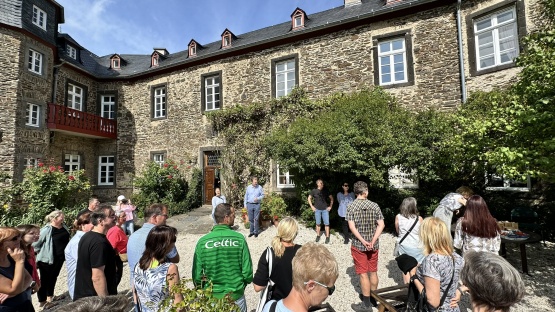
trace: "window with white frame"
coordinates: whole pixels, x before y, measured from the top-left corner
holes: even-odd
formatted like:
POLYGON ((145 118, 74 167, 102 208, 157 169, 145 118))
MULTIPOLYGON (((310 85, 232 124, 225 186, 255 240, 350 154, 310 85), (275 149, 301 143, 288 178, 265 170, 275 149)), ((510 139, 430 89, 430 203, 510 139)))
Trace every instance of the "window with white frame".
POLYGON ((392 84, 403 83, 408 82, 405 38, 401 37, 377 43, 378 45, 379 85, 387 85, 392 84))
POLYGON ((101 117, 109 119, 115 119, 115 95, 102 95, 101 98, 101 117))
POLYGON ((514 5, 513 7, 505 8, 487 16, 474 20, 474 32, 475 40, 477 69, 481 70, 501 65, 512 63, 519 53, 517 23, 517 15, 514 5))
POLYGON ((77 55, 77 52, 75 48, 69 45, 67 47, 67 53, 71 58, 76 59, 77 55))
POLYGON ((303 26, 303 17, 300 13, 299 15, 294 16, 294 27, 292 28, 295 28, 303 26))
POLYGON ((296 63, 295 59, 287 60, 275 63, 275 82, 276 98, 279 97, 288 95, 296 85, 296 72, 295 74, 296 63))
POLYGON ((114 58, 112 59, 112 63, 111 65, 112 69, 120 69, 120 59, 118 58, 114 58))
POLYGON ((98 185, 113 185, 115 180, 115 156, 99 156, 98 177, 98 185))
POLYGON ((84 93, 82 88, 78 86, 68 83, 67 90, 67 107, 81 111, 82 111, 84 107, 83 106, 83 97, 84 93))
POLYGON ((401 168, 397 166, 389 169, 388 174, 389 178, 389 182, 392 187, 399 189, 415 189, 419 188, 418 181, 413 177, 415 176, 414 172, 411 174, 406 172, 401 168))
POLYGON ((166 87, 164 86, 162 87, 158 87, 153 89, 153 118, 161 118, 166 117, 166 87))
POLYGON ((165 153, 153 153, 152 156, 152 160, 156 163, 161 167, 162 167, 163 163, 164 165, 165 159, 165 153))
POLYGON ((38 158, 28 157, 24 159, 25 163, 24 162, 25 169, 37 167, 38 165, 38 158))
POLYGON ((35 127, 39 127, 40 125, 40 106, 35 104, 28 103, 27 105, 26 112, 26 118, 25 125, 35 127))
POLYGON ((277 183, 277 187, 280 188, 294 188, 295 186, 293 179, 293 175, 290 174, 289 171, 280 170, 280 168, 278 164, 276 169, 277 183))
POLYGON ((159 64, 159 58, 158 54, 155 53, 152 57, 152 64, 153 68, 154 66, 158 66, 159 64))
POLYGON ((42 74, 42 72, 43 54, 31 49, 29 49, 28 58, 28 70, 34 73, 38 74, 42 74))
POLYGON ((80 155, 76 154, 65 154, 64 157, 64 169, 65 173, 70 174, 81 169, 81 162, 80 155))
POLYGON ((44 11, 37 7, 38 6, 33 5, 33 12, 32 23, 41 28, 44 30, 46 30, 47 15, 44 11))
POLYGON ((220 75, 213 76, 204 78, 205 110, 208 111, 220 109, 220 75))

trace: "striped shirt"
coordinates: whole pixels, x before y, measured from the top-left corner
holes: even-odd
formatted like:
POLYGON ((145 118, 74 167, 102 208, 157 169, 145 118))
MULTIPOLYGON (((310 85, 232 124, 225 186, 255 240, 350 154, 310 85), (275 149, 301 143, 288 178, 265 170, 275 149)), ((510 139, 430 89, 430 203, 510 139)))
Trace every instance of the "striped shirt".
MULTIPOLYGON (((353 221, 356 228, 365 241, 371 242, 377 227, 377 221, 384 219, 382 212, 377 204, 367 199, 356 199, 347 207, 346 220, 349 221, 353 221)), ((352 238, 352 246, 361 251, 367 251, 366 247, 353 235, 352 238)), ((379 238, 374 245, 374 250, 378 250, 379 246, 379 238)))

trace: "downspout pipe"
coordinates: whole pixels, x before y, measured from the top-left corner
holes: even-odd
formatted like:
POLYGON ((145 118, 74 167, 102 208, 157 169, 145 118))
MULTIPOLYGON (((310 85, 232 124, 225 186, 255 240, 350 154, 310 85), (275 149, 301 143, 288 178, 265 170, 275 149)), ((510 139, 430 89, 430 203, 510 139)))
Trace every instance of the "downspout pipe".
POLYGON ((463 105, 467 100, 466 82, 465 78, 464 55, 463 46, 461 18, 461 12, 462 0, 457 0, 457 14, 456 18, 457 22, 457 31, 459 50, 460 77, 461 85, 462 101, 463 105))

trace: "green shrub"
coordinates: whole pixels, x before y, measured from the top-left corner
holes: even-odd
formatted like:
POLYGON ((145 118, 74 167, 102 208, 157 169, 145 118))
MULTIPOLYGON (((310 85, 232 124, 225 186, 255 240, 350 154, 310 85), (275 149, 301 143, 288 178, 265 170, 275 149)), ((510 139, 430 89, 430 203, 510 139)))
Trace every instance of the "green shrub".
POLYGON ((270 217, 274 217, 283 218, 287 213, 287 206, 283 198, 279 195, 275 193, 270 194, 265 196, 264 197, 261 203, 261 212, 267 213, 270 217))
POLYGON ((183 279, 178 283, 170 288, 170 296, 163 301, 160 307, 159 311, 166 311, 175 312, 179 311, 202 312, 219 312, 223 311, 230 312, 240 312, 240 308, 234 302, 228 294, 220 300, 212 296, 212 285, 204 289, 192 286, 192 279, 183 279), (183 297, 183 301, 172 305, 172 300, 174 293, 180 293, 183 297))

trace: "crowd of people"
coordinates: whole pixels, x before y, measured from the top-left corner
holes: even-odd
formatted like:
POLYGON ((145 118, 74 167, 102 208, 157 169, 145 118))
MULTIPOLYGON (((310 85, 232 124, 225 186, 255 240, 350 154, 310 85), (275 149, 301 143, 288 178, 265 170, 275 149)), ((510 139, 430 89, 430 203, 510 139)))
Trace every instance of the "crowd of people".
MULTIPOLYGON (((154 204, 144 209, 145 223, 136 232, 133 225, 135 207, 122 194, 114 206, 102 204, 95 198, 91 198, 87 209, 79 212, 71 230, 65 226, 65 215, 57 209, 45 217, 45 226, 21 225, 16 228, 0 227, 0 311, 34 311, 30 295, 37 293, 39 304, 44 309, 52 308, 63 295, 55 296, 54 291, 58 275, 65 261, 67 272, 67 288, 76 310, 85 308, 84 302, 91 302, 87 306, 122 305, 123 299, 117 296, 117 286, 121 282, 124 262, 128 262, 130 281, 136 311, 157 311, 164 300, 176 304, 184 300, 181 294, 170 292, 169 288, 180 281, 179 263, 180 257, 176 247, 177 229, 166 225, 169 208, 162 204, 154 204)), ((522 279, 517 271, 497 254, 500 247, 500 229, 482 197, 473 194, 469 187, 461 187, 441 200, 433 216, 423 219, 419 214, 416 198, 408 197, 402 201, 394 225, 398 235, 398 259, 405 283, 411 283, 426 300, 429 310, 456 311, 461 297, 469 291, 474 311, 506 311, 523 297, 522 279), (452 216, 464 207, 464 211, 451 232, 452 216)), ((337 261, 325 245, 329 243, 329 214, 335 198, 325 189, 323 180, 318 180, 307 200, 317 223, 316 240, 302 246, 295 243, 299 228, 297 221, 290 217, 282 219, 268 248, 261 254, 255 272, 246 237, 234 229, 235 210, 217 189, 212 215, 215 224, 211 231, 198 240, 193 254, 192 279, 196 287, 211 287, 214 298, 230 298, 242 312, 247 312, 245 288, 252 283, 255 291, 267 294, 256 311, 272 312, 305 311, 320 304, 333 294, 339 274, 337 261), (318 244, 322 222, 326 238, 324 245, 318 244)), ((349 192, 349 183, 342 183, 342 190, 336 196, 343 225, 344 243, 351 243, 350 251, 361 288, 360 301, 351 305, 354 311, 371 311, 377 304, 370 292, 379 288, 378 271, 379 238, 385 226, 383 214, 378 204, 368 199, 368 185, 359 180, 353 186, 354 192, 349 192)), ((251 220, 257 220, 264 193, 256 178, 252 179, 243 199, 251 220)), ((257 238, 260 229, 252 221, 248 237, 257 238)))

